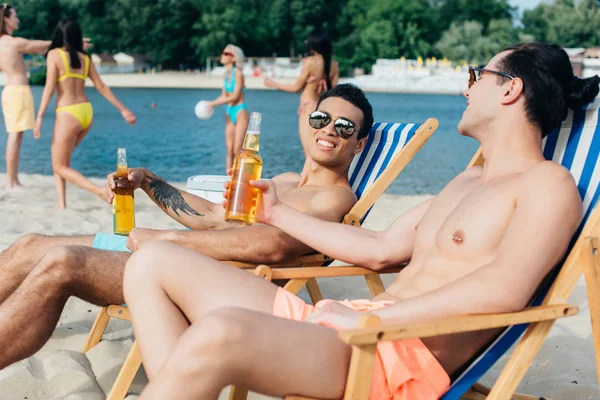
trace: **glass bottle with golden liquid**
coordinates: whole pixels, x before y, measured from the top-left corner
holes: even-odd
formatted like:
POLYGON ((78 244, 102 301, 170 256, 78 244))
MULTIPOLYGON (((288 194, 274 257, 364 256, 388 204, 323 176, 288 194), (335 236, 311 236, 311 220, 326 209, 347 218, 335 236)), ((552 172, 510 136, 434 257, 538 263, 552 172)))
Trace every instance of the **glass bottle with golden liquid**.
POLYGON ((116 186, 114 190, 115 195, 113 199, 113 230, 114 234, 124 235, 128 235, 135 225, 134 204, 134 183, 128 179, 128 169, 127 165, 126 152, 124 148, 119 148, 117 154, 117 169, 115 182, 116 186))
POLYGON ((257 112, 251 113, 248 129, 245 136, 242 150, 236 156, 233 163, 232 176, 227 195, 227 207, 225 213, 225 220, 228 222, 234 222, 246 225, 251 225, 254 221, 257 199, 259 190, 253 187, 249 183, 250 180, 259 180, 262 172, 262 159, 258 153, 259 148, 260 126, 262 115, 257 112))

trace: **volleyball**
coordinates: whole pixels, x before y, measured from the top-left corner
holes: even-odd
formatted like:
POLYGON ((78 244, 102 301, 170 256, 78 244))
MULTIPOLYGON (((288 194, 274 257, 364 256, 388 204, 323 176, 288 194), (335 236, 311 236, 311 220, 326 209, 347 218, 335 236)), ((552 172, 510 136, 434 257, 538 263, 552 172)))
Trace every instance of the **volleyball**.
POLYGON ((206 120, 212 117, 214 110, 214 108, 210 106, 208 101, 202 100, 197 103, 195 107, 195 115, 200 119, 206 120))

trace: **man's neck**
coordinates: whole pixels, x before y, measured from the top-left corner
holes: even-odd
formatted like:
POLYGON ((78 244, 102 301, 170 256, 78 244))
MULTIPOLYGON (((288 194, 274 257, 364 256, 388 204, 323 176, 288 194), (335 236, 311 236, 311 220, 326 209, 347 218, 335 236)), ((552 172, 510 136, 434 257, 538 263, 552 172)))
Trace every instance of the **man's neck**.
POLYGON ((301 178, 298 186, 312 186, 329 187, 337 185, 348 185, 348 174, 349 164, 345 166, 343 165, 336 167, 328 167, 321 165, 308 157, 301 174, 301 178))
POLYGON ((521 173, 545 160, 541 151, 541 132, 529 123, 524 121, 516 121, 508 119, 504 119, 501 123, 499 122, 492 126, 481 135, 480 142, 483 156, 485 160, 482 178, 483 181, 488 181, 497 177, 514 173, 521 173))

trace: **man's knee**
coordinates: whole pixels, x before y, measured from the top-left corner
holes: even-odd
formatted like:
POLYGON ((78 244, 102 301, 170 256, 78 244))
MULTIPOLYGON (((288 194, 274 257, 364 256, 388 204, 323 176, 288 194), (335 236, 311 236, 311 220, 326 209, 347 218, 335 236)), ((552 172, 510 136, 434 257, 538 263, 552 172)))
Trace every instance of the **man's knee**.
POLYGON ((17 251, 25 250, 25 251, 29 250, 34 246, 38 245, 43 237, 44 236, 39 234, 33 233, 29 233, 22 236, 15 241, 14 246, 17 251))
POLYGON ((133 253, 126 263, 124 275, 124 285, 125 295, 130 295, 137 290, 141 281, 155 278, 161 268, 168 268, 168 265, 164 264, 164 258, 165 254, 170 254, 173 250, 173 245, 163 241, 150 241, 145 246, 133 253))
POLYGON ((243 346, 250 336, 248 334, 251 329, 251 323, 243 309, 235 308, 221 308, 207 314, 193 324, 188 337, 182 343, 186 351, 194 357, 200 357, 210 359, 217 363, 213 367, 219 367, 219 361, 225 362, 229 359, 228 355, 239 351, 240 346, 243 346))
POLYGON ((58 285, 65 285, 70 283, 74 278, 77 266, 77 255, 73 248, 66 246, 56 246, 49 249, 35 267, 32 272, 33 275, 41 279, 44 279, 58 285))

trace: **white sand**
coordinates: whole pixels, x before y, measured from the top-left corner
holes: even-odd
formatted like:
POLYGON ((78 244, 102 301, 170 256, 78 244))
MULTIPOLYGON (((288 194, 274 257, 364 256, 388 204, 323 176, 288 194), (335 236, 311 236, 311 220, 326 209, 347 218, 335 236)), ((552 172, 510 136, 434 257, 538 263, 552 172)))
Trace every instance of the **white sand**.
MULTIPOLYGON (((30 400, 67 399, 103 399, 111 386, 132 342, 130 322, 112 321, 102 342, 86 355, 80 353, 98 308, 73 297, 67 304, 53 337, 39 353, 0 372, 0 400, 26 399, 30 400)), ((4 188, 5 175, 0 173, 0 250, 4 250, 20 236, 29 232, 48 234, 92 234, 99 231, 111 232, 112 221, 110 208, 92 195, 68 184, 68 211, 54 210, 55 195, 52 177, 36 175, 21 175, 22 182, 29 188, 23 193, 5 193, 4 188)), ((519 388, 520 392, 557 399, 600 399, 596 377, 588 306, 584 282, 580 279, 569 302, 580 307, 580 314, 557 323, 519 388)), ((423 200, 428 196, 398 196, 384 195, 370 215, 367 225, 374 229, 382 229, 405 210, 423 200)), ((367 297, 367 287, 359 277, 319 281, 325 296, 337 299, 367 297)), ((178 224, 162 214, 144 194, 136 197, 136 219, 138 227, 177 228, 178 224)), ((135 399, 147 381, 143 371, 136 377, 128 399, 135 399)), ((485 377, 484 383, 492 383, 500 370, 499 365, 485 377)), ((388 284, 394 276, 386 276, 385 280, 388 284)), ((254 399, 266 397, 252 395, 254 399)), ((226 399, 226 390, 221 397, 226 399)))

